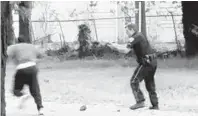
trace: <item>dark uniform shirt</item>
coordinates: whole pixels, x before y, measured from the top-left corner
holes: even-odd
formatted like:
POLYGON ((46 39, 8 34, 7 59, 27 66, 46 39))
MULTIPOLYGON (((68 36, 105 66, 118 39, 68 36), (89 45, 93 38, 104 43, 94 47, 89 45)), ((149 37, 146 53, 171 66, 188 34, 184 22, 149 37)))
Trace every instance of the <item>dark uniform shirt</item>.
POLYGON ((145 55, 152 54, 154 53, 154 50, 153 50, 145 36, 141 33, 140 32, 136 32, 132 37, 135 39, 127 46, 133 49, 136 55, 138 61, 141 61, 141 58, 145 57, 145 55))

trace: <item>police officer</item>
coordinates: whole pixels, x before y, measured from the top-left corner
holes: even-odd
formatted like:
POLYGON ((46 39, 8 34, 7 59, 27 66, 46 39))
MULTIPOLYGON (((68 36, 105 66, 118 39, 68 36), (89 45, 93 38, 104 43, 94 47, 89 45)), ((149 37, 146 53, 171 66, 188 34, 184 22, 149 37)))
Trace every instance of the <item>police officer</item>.
POLYGON ((145 103, 144 105, 145 100, 144 96, 141 90, 140 91, 139 83, 143 81, 144 79, 146 87, 146 88, 149 94, 150 100, 150 101, 152 105, 149 109, 159 109, 158 104, 158 99, 156 91, 154 76, 157 68, 157 61, 156 56, 148 41, 144 35, 140 32, 139 33, 135 24, 129 24, 124 28, 126 28, 126 32, 128 36, 130 39, 133 38, 132 41, 131 39, 127 45, 127 48, 133 49, 136 55, 138 64, 137 68, 136 68, 132 77, 130 81, 130 83, 136 102, 136 104, 131 106, 130 109, 134 110, 136 109, 145 107, 145 103))

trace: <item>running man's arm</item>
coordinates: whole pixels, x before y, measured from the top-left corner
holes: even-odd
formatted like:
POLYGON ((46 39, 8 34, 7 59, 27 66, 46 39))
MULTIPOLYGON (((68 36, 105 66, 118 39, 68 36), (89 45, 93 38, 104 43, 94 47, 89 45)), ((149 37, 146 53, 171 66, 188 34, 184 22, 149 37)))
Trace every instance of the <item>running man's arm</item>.
POLYGON ((7 61, 10 61, 14 59, 15 55, 15 49, 14 45, 9 45, 11 46, 8 46, 7 50, 7 54, 8 58, 7 61))
POLYGON ((38 48, 36 48, 36 54, 37 60, 36 61, 37 63, 41 63, 44 59, 42 58, 45 58, 47 56, 43 51, 38 48))
POLYGON ((40 50, 41 49, 36 48, 36 55, 38 59, 41 59, 45 57, 45 53, 40 50))

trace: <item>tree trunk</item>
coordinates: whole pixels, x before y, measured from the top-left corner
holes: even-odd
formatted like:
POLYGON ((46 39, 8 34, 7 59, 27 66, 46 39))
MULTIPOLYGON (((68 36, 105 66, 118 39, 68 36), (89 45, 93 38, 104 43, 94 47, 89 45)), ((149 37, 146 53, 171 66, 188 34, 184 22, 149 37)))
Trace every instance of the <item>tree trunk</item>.
POLYGON ((31 26, 31 16, 32 2, 30 1, 21 1, 21 3, 19 5, 19 37, 22 37, 20 41, 23 42, 28 43, 32 43, 32 39, 31 26))
POLYGON ((195 11, 198 11, 198 2, 194 1, 182 1, 182 6, 183 18, 182 20, 183 24, 183 28, 184 28, 183 32, 185 39, 186 52, 186 56, 190 58, 191 57, 193 57, 197 55, 198 53, 198 13, 195 11))
MULTIPOLYGON (((8 37, 9 39, 7 41, 8 46, 14 44, 15 43, 15 39, 13 27, 12 26, 13 22, 13 18, 12 13, 9 13, 8 16, 8 22, 9 20, 8 24, 10 25, 8 28, 8 34, 9 32, 8 37)), ((12 6, 10 4, 8 7, 9 12, 13 11, 12 10, 12 6)))
POLYGON ((137 27, 138 31, 139 29, 139 12, 140 14, 139 9, 139 1, 135 1, 135 8, 138 12, 135 13, 135 23, 137 27))
POLYGON ((145 37, 147 36, 146 29, 147 29, 146 26, 146 20, 145 7, 145 1, 141 1, 141 20, 142 18, 141 23, 141 31, 145 37))
POLYGON ((11 43, 8 42, 11 42, 13 40, 13 36, 11 36, 12 32, 12 23, 13 23, 12 19, 11 4, 10 6, 9 1, 5 1, 1 2, 1 51, 2 49, 1 56, 1 116, 6 116, 6 111, 5 106, 6 108, 5 95, 5 84, 6 68, 7 52, 7 45, 11 43))

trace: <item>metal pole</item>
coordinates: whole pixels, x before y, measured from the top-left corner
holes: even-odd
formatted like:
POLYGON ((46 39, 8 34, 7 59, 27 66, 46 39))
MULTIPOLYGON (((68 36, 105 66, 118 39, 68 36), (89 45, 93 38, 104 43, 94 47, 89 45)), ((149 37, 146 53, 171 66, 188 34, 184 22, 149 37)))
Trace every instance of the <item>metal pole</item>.
POLYGON ((138 6, 139 4, 139 32, 141 32, 141 25, 142 21, 141 16, 142 12, 141 11, 141 2, 139 2, 138 6))

